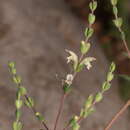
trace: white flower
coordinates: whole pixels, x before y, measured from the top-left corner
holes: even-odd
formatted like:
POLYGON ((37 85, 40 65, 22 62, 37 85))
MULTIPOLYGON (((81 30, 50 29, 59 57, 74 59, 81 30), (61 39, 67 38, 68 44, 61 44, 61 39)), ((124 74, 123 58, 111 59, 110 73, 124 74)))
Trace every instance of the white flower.
POLYGON ((69 50, 66 50, 66 52, 67 52, 71 55, 67 57, 67 63, 70 63, 72 61, 73 62, 73 66, 75 70, 76 69, 78 64, 78 56, 73 52, 69 50))
POLYGON ((67 74, 65 82, 70 85, 72 84, 73 79, 73 75, 71 74, 67 74))
POLYGON ((80 64, 82 65, 86 65, 86 66, 88 70, 92 67, 91 62, 97 60, 93 57, 88 57, 84 59, 80 64))

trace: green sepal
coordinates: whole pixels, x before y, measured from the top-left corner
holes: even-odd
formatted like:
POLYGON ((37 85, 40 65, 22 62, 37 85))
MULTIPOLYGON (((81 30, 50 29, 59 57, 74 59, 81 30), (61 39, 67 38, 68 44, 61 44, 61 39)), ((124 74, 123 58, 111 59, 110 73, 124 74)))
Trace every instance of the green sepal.
POLYGON ((15 101, 16 108, 19 109, 22 107, 23 103, 23 101, 19 99, 15 101))
POLYGON ((93 24, 94 23, 96 18, 94 14, 90 13, 88 17, 89 24, 93 24))
POLYGON ((64 83, 63 88, 64 93, 69 93, 71 90, 72 86, 66 83, 64 83))
POLYGON ((13 124, 13 130, 22 130, 23 126, 21 122, 19 122, 15 121, 13 124))
POLYGON ((101 92, 98 92, 95 97, 95 102, 100 102, 103 98, 103 96, 101 92))
POLYGON ((94 2, 90 2, 89 7, 92 11, 95 11, 97 7, 97 1, 92 1, 94 2))
POLYGON ((109 82, 105 81, 102 86, 102 90, 103 92, 109 90, 111 86, 111 84, 109 82))
POLYGON ((90 38, 94 32, 93 28, 86 28, 85 31, 85 36, 88 38, 90 38))

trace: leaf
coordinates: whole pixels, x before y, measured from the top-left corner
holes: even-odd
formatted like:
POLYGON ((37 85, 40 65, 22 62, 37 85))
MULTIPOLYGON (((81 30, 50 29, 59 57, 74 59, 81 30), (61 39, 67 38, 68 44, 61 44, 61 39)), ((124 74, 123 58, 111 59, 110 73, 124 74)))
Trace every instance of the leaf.
POLYGON ((97 7, 97 1, 92 1, 94 2, 90 2, 89 6, 92 11, 95 11, 97 7))
POLYGON ((110 66, 110 70, 108 71, 113 72, 114 72, 116 68, 116 66, 114 62, 112 62, 110 66))
POLYGON ((86 54, 89 50, 91 45, 89 44, 91 43, 85 43, 85 41, 81 41, 80 48, 80 50, 82 54, 86 54))
POLYGON ((111 80, 115 77, 114 76, 110 71, 107 76, 107 80, 108 82, 113 81, 111 80))
POLYGON ((128 81, 130 81, 130 76, 122 74, 119 74, 118 76, 128 81))
POLYGON ((22 130, 23 126, 21 122, 16 122, 16 120, 13 124, 13 130, 22 130))
POLYGON ((31 97, 27 97, 29 98, 25 100, 25 105, 30 108, 34 107, 34 101, 31 97))
POLYGON ((94 14, 90 13, 88 17, 89 24, 93 24, 94 23, 96 18, 94 14))
POLYGON ((103 92, 109 90, 111 86, 111 84, 110 83, 106 81, 107 82, 104 82, 102 86, 102 90, 103 92))
POLYGON ((86 66, 88 70, 92 67, 91 62, 97 60, 93 57, 88 57, 84 59, 83 60, 80 64, 81 65, 85 65, 86 66))
POLYGON ((119 0, 111 0, 111 4, 114 6, 116 6, 118 1, 119 0))
POLYGON ((87 99, 85 103, 85 109, 87 109, 92 105, 94 98, 93 94, 92 96, 91 94, 87 99))
POLYGON ((85 31, 85 36, 88 38, 90 38, 94 32, 93 28, 86 28, 85 31))
POLYGON ((20 109, 21 108, 23 104, 22 100, 16 100, 15 103, 17 109, 20 109))
POLYGON ((72 60, 73 64, 74 70, 76 70, 78 63, 78 56, 73 52, 69 50, 66 50, 66 53, 67 51, 70 55, 71 56, 67 57, 67 63, 71 62, 72 60))
POLYGON ((123 22, 122 18, 118 17, 120 18, 118 18, 114 20, 113 21, 116 27, 120 28, 122 26, 123 22))
POLYGON ((98 92, 95 97, 95 102, 100 102, 103 98, 103 96, 101 92, 98 92))

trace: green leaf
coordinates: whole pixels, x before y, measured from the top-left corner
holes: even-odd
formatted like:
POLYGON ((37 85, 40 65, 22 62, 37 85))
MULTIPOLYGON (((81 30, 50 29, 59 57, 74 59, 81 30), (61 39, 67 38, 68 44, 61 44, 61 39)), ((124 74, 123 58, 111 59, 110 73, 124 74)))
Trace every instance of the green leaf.
POLYGON ((72 126, 72 130, 79 130, 80 126, 78 123, 76 123, 72 126))
POLYGON ((92 35, 94 32, 93 28, 86 28, 85 31, 85 36, 89 39, 92 35))
POLYGON ((120 28, 122 26, 123 22, 122 18, 118 17, 120 18, 118 18, 114 20, 113 21, 116 27, 120 28))
POLYGON ((71 62, 72 61, 73 62, 73 66, 74 70, 76 70, 78 63, 78 56, 73 52, 69 50, 66 50, 66 52, 67 52, 71 55, 67 57, 67 63, 71 62))
POLYGON ((22 81, 20 76, 14 76, 13 78, 13 82, 16 84, 20 84, 21 82, 22 81))
POLYGON ((95 102, 100 102, 103 98, 103 96, 101 92, 98 92, 95 97, 95 102))
POLYGON ((114 62, 112 62, 110 66, 110 70, 108 71, 113 72, 114 72, 116 68, 116 66, 114 62))
POLYGON ((89 44, 91 43, 85 43, 85 41, 81 41, 80 48, 80 50, 82 54, 86 54, 89 50, 91 45, 89 44))
POLYGON ((111 86, 111 84, 110 83, 106 81, 107 82, 104 82, 102 86, 102 90, 103 92, 109 90, 111 86))
POLYGON ((93 24, 94 23, 96 18, 94 14, 90 13, 88 17, 89 24, 93 24))
POLYGON ((117 16, 118 12, 117 6, 116 8, 114 5, 113 9, 113 13, 117 16))
POLYGON ((23 104, 22 100, 16 100, 15 103, 17 109, 20 109, 21 108, 23 104))
POLYGON ((130 76, 122 74, 119 74, 118 76, 128 81, 130 81, 130 76))
POLYGON ((69 93, 70 92, 72 87, 66 83, 64 83, 63 88, 64 93, 69 93))
POLYGON ((13 130, 22 130, 23 126, 21 122, 16 122, 16 120, 13 124, 13 130))
POLYGON ((44 121, 44 117, 38 112, 35 113, 37 114, 35 114, 39 121, 44 121))
POLYGON ((108 82, 113 81, 111 80, 115 77, 114 76, 110 71, 107 76, 107 80, 108 82))
POLYGON ((31 97, 27 97, 29 98, 25 100, 25 105, 30 108, 34 107, 34 101, 31 97))
POLYGON ((12 68, 10 69, 15 68, 15 62, 11 61, 8 63, 9 68, 12 68))
POLYGON ((87 109, 92 105, 94 98, 93 94, 92 96, 91 94, 87 99, 85 103, 85 109, 87 109))
POLYGON ((97 7, 97 1, 93 1, 95 2, 90 2, 89 6, 92 11, 95 11, 97 7))
POLYGON ((19 90, 18 90, 21 96, 23 96, 27 94, 27 91, 25 87, 19 87, 19 90))
POLYGON ((119 0, 111 0, 111 4, 114 6, 116 6, 118 1, 119 0))
POLYGON ((84 118, 85 118, 91 114, 95 111, 93 107, 89 107, 91 108, 86 109, 84 114, 84 118))
POLYGON ((86 66, 88 70, 92 67, 91 62, 97 60, 93 57, 86 57, 88 58, 83 59, 80 64, 81 65, 85 65, 86 66))
POLYGON ((21 111, 20 111, 17 109, 15 113, 17 119, 18 121, 21 115, 21 111))

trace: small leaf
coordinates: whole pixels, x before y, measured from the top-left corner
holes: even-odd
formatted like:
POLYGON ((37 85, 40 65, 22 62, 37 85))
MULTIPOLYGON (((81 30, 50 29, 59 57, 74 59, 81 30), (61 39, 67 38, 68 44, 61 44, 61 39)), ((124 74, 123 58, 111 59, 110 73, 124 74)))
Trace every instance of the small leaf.
POLYGON ((27 94, 27 91, 25 87, 19 87, 19 90, 18 90, 21 96, 23 96, 27 94))
POLYGON ((13 124, 13 130, 22 130, 23 126, 21 122, 16 122, 16 120, 13 124))
POLYGON ((113 81, 111 80, 115 77, 114 76, 110 71, 107 76, 107 80, 108 82, 113 81))
POLYGON ((87 99, 85 103, 85 109, 87 109, 92 105, 94 97, 93 95, 90 95, 87 99))
POLYGON ((86 28, 85 31, 85 36, 88 38, 90 38, 94 32, 93 28, 86 28))
POLYGON ((16 100, 15 103, 17 109, 20 109, 21 108, 23 103, 22 100, 16 100))
POLYGON ((97 60, 93 57, 88 57, 84 59, 83 59, 81 63, 79 64, 81 65, 85 65, 86 66, 88 70, 92 67, 91 62, 97 60))
POLYGON ((31 97, 27 97, 29 98, 25 100, 25 105, 30 108, 34 107, 34 101, 31 97))
POLYGON ((21 115, 21 111, 18 110, 16 110, 15 114, 18 121, 21 115))
POLYGON ((109 90, 111 86, 112 85, 108 82, 104 82, 102 86, 102 90, 103 92, 109 90))
POLYGON ((91 45, 89 44, 91 43, 85 43, 85 41, 81 41, 80 50, 82 54, 86 54, 89 50, 91 45))
POLYGON ((116 68, 116 66, 114 62, 112 62, 110 66, 110 72, 114 72, 116 68))
POLYGON ((35 113, 37 114, 35 114, 39 121, 44 121, 44 117, 38 112, 35 113))
POLYGON ((100 92, 96 94, 95 98, 95 102, 100 102, 103 98, 103 96, 101 92, 100 92))
POLYGON ((97 7, 97 1, 93 1, 95 2, 90 2, 89 6, 92 11, 95 11, 97 7))
POLYGON ((120 28, 122 26, 123 22, 122 18, 118 18, 114 20, 113 21, 116 26, 116 27, 120 28))
POLYGON ((114 6, 116 6, 118 1, 119 0, 111 0, 111 4, 114 6))
POLYGON ((94 23, 96 18, 94 14, 90 13, 88 17, 89 24, 93 24, 94 23))
POLYGON ((93 107, 89 107, 91 108, 86 109, 84 114, 84 118, 85 118, 91 114, 95 111, 93 107))
POLYGON ((15 68, 15 62, 12 62, 12 61, 8 63, 9 68, 12 68, 10 69, 15 68))
POLYGON ((69 93, 70 92, 72 87, 68 84, 66 83, 64 83, 63 88, 64 93, 69 93))
POLYGON ((72 130, 79 130, 80 126, 78 123, 76 123, 72 126, 72 130))
POLYGON ((113 13, 117 16, 118 12, 117 6, 116 8, 114 5, 113 9, 113 13))
POLYGON ((128 81, 130 81, 130 76, 122 74, 119 74, 118 76, 128 81))
POLYGON ((73 64, 74 70, 76 70, 78 63, 78 56, 73 52, 69 50, 66 50, 66 53, 67 51, 70 55, 71 56, 67 57, 67 63, 71 62, 72 60, 73 64))
POLYGON ((22 81, 20 76, 14 76, 13 78, 13 82, 16 84, 20 84, 21 82, 22 81))

